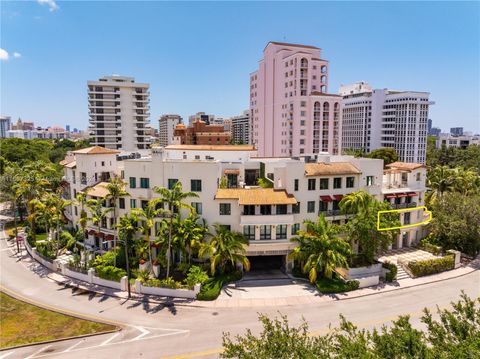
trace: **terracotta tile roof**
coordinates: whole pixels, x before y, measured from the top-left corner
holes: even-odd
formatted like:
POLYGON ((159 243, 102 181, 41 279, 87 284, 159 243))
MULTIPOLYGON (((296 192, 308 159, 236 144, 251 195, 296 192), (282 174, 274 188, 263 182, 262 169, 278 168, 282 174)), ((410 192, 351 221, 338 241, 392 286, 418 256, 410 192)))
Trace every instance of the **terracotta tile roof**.
POLYGON ((290 43, 278 42, 270 41, 267 45, 267 46, 270 44, 286 46, 290 46, 303 48, 316 49, 321 49, 319 48, 314 46, 298 44, 290 43))
POLYGON ((248 145, 180 145, 169 145, 165 147, 168 150, 186 150, 207 151, 255 151, 254 146, 248 145))
POLYGON ((360 174, 361 172, 358 168, 349 162, 331 162, 329 163, 309 163, 305 164, 305 176, 320 176, 337 175, 356 174, 360 174))
POLYGON ((394 162, 385 166, 389 168, 389 169, 393 169, 404 170, 409 171, 424 167, 426 166, 424 164, 416 163, 398 162, 394 162))
POLYGON ((64 167, 71 168, 75 168, 76 166, 76 162, 75 160, 70 162, 69 162, 64 165, 64 167))
POLYGON ((72 162, 75 161, 72 155, 71 157, 65 158, 65 159, 60 161, 59 164, 62 166, 68 165, 67 164, 72 162))
POLYGON ((106 182, 101 182, 92 187, 90 187, 90 189, 87 194, 89 195, 87 196, 102 197, 106 197, 109 192, 106 187, 109 184, 106 182))
POLYGON ((120 153, 120 151, 106 148, 98 146, 93 146, 91 147, 86 148, 79 150, 73 151, 74 154, 85 154, 89 155, 102 154, 116 154, 120 153))
POLYGON ((298 202, 293 195, 289 194, 284 190, 276 190, 272 188, 257 188, 245 189, 242 188, 238 189, 218 189, 214 199, 238 199, 240 205, 259 205, 290 204, 295 204, 298 202))

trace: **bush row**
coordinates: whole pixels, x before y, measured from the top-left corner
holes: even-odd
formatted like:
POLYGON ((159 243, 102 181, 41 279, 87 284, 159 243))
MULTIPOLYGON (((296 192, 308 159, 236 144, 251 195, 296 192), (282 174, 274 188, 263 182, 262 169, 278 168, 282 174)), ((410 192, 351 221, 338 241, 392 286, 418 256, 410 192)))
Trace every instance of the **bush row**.
POLYGON ((429 275, 442 272, 447 270, 454 269, 454 256, 449 255, 444 257, 429 260, 417 261, 412 261, 408 263, 408 269, 410 270, 414 277, 417 277, 429 275))
POLYGON ((112 266, 101 266, 101 265, 95 267, 95 271, 97 276, 103 279, 119 282, 120 281, 122 277, 126 276, 126 271, 120 268, 112 266))
POLYGON ((155 278, 149 279, 143 283, 143 285, 151 287, 158 287, 174 289, 188 288, 180 282, 174 280, 173 278, 169 277, 170 278, 163 279, 159 279, 155 278))
POLYGON ((397 266, 395 264, 388 262, 384 262, 386 263, 382 263, 382 267, 387 269, 390 271, 386 273, 385 277, 385 281, 388 282, 393 282, 396 278, 398 270, 397 266))
POLYGON ((340 293, 351 291, 359 288, 359 282, 355 280, 351 280, 346 282, 340 278, 334 278, 330 279, 324 277, 317 280, 316 285, 317 288, 322 294, 340 293))
POLYGON ((441 246, 435 245, 426 241, 422 241, 420 245, 420 248, 426 251, 435 255, 440 255, 442 252, 442 248, 441 246))

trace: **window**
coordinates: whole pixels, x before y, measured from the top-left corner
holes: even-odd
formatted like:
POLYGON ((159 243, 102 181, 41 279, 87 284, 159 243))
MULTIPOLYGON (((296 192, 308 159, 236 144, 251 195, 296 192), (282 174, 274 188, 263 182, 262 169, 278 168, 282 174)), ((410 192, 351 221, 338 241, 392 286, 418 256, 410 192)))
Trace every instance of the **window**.
POLYGON ((314 213, 315 211, 315 201, 308 201, 307 204, 307 212, 310 213, 314 213))
POLYGON ((243 211, 243 215, 255 215, 255 206, 253 205, 244 205, 243 211))
POLYGON ((297 202, 297 204, 293 204, 292 207, 292 213, 295 214, 301 213, 300 212, 300 202, 297 202))
POLYGON ((372 186, 374 183, 374 176, 367 176, 366 179, 366 185, 368 186, 372 186))
POLYGON ((148 201, 146 200, 141 200, 141 208, 145 210, 146 209, 148 205, 148 201))
POLYGON ((101 161, 101 166, 105 166, 105 162, 103 161, 101 161))
POLYGON ((421 173, 417 173, 416 176, 416 181, 420 181, 421 179, 421 173))
POLYGON ((349 188, 353 188, 354 186, 354 182, 355 178, 353 177, 347 177, 346 180, 346 187, 349 188))
POLYGON ((319 204, 319 212, 324 212, 328 211, 328 202, 320 201, 319 204))
POLYGON ((87 183, 87 176, 85 172, 81 172, 80 174, 81 180, 81 184, 86 185, 87 183))
POLYGON ((260 227, 260 240, 270 240, 271 238, 271 226, 269 225, 263 225, 261 226, 260 227))
POLYGON ((168 179, 168 189, 173 189, 173 188, 178 181, 178 179, 168 179))
POLYGON ((249 240, 255 240, 255 226, 251 225, 246 225, 243 230, 244 236, 249 240))
POLYGON ((75 216, 78 216, 78 210, 77 206, 74 206, 74 210, 75 216))
POLYGON ((271 205, 261 205, 260 208, 260 213, 263 215, 271 215, 271 205))
POLYGON ((295 179, 294 182, 294 191, 298 191, 299 189, 299 179, 295 179))
POLYGON ((136 178, 134 177, 130 177, 129 180, 129 184, 130 188, 136 188, 136 178))
POLYGON ((340 201, 336 200, 335 199, 332 203, 332 207, 334 211, 338 211, 340 209, 339 206, 340 201))
POLYGON ((191 191, 194 192, 201 192, 202 190, 202 181, 198 179, 192 179, 191 182, 191 191))
POLYGON ((136 199, 130 199, 130 208, 136 208, 136 199))
POLYGON ((283 204, 284 205, 276 205, 276 214, 279 215, 287 214, 287 205, 283 204))
POLYGON ((316 179, 308 179, 308 190, 315 190, 316 179))
POLYGON ((320 181, 320 190, 325 190, 329 188, 329 179, 327 178, 321 178, 320 181))
POLYGON ((202 203, 198 202, 192 202, 191 205, 197 214, 201 215, 202 213, 202 203))
POLYGON ((123 198, 119 198, 119 208, 121 209, 125 209, 125 199, 123 198))
POLYGON ((73 169, 72 174, 72 181, 74 185, 76 182, 76 173, 73 169))
POLYGON ((222 215, 230 215, 231 213, 231 204, 229 203, 220 203, 219 208, 219 214, 222 215))
POLYGON ((284 225, 277 225, 276 228, 276 239, 279 240, 283 239, 287 239, 287 225, 283 224, 284 225))
POLYGON ((333 181, 333 188, 336 189, 341 188, 342 184, 342 178, 340 177, 335 177, 333 181))
POLYGON ((141 188, 149 188, 149 178, 140 178, 140 184, 141 188))
POLYGON ((296 223, 291 226, 291 233, 292 235, 296 235, 297 233, 300 229, 300 223, 296 223))
POLYGON ((410 224, 410 214, 411 214, 410 212, 406 212, 405 214, 404 212, 403 225, 406 225, 410 224))

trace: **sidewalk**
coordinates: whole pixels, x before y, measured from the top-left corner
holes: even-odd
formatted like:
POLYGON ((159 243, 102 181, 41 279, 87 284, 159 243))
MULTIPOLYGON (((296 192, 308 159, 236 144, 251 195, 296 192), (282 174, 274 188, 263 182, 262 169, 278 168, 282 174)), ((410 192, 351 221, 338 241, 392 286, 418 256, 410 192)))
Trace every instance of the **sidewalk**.
MULTIPOLYGON (((480 255, 475 260, 456 269, 425 277, 404 279, 394 283, 383 283, 377 286, 365 288, 345 293, 325 295, 321 294, 308 284, 299 282, 285 285, 277 285, 245 288, 241 287, 237 288, 233 285, 228 285, 223 288, 219 297, 213 301, 198 301, 190 299, 162 297, 158 297, 147 295, 139 295, 132 292, 131 300, 147 301, 168 306, 185 306, 205 308, 269 307, 276 306, 289 306, 345 300, 388 292, 446 280, 466 275, 480 269, 480 255)), ((127 292, 121 291, 106 287, 96 285, 70 278, 49 270, 31 258, 24 250, 22 256, 22 263, 30 270, 36 273, 41 277, 47 278, 63 285, 94 293, 100 296, 108 296, 127 300, 127 292)), ((12 243, 8 244, 13 253, 16 249, 12 243)))

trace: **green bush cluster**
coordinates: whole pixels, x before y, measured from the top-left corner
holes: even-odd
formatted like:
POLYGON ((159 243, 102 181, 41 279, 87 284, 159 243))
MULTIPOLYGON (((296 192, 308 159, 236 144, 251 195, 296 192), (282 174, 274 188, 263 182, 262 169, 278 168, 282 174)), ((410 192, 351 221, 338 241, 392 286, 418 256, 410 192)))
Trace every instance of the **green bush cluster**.
POLYGON ((317 280, 316 285, 317 289, 322 293, 326 294, 335 293, 341 293, 350 291, 358 289, 359 285, 359 282, 355 280, 348 281, 346 282, 339 278, 335 278, 335 277, 331 279, 323 277, 317 280))
POLYGON ((122 277, 126 276, 126 271, 120 268, 108 265, 107 266, 101 265, 95 267, 95 271, 97 276, 103 279, 119 282, 122 277))
POLYGON ((426 238, 420 242, 420 248, 426 251, 435 255, 440 255, 442 252, 442 247, 431 243, 426 238))
POLYGON ((185 281, 189 288, 193 288, 196 284, 202 284, 206 282, 209 278, 207 272, 198 266, 191 266, 189 270, 186 278, 185 281))
POLYGON ((144 284, 145 286, 154 287, 158 287, 174 289, 179 289, 184 288, 184 284, 183 286, 181 282, 176 281, 171 277, 164 279, 161 280, 156 278, 148 279, 144 284))
POLYGON ((393 282, 396 278, 398 270, 397 266, 395 264, 388 262, 384 262, 386 263, 382 263, 382 267, 387 269, 390 271, 386 273, 385 277, 385 281, 388 282, 393 282))
POLYGON ((56 256, 55 252, 52 247, 50 243, 38 243, 36 247, 37 252, 43 257, 48 260, 52 260, 56 258, 56 256))
POLYGON ((215 300, 219 295, 222 288, 224 284, 231 282, 240 280, 243 274, 239 271, 236 272, 224 274, 221 274, 213 278, 208 279, 202 286, 200 292, 197 296, 197 299, 207 301, 215 300))
POLYGON ((454 256, 449 255, 444 257, 429 260, 417 261, 412 261, 408 263, 408 267, 414 277, 417 277, 429 275, 442 272, 447 270, 454 269, 454 256))

